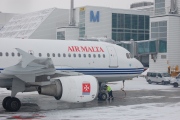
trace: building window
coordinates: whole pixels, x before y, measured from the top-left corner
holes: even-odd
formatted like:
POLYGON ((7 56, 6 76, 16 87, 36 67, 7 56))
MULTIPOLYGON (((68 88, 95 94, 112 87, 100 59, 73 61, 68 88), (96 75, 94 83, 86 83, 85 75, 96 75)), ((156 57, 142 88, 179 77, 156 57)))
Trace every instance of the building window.
POLYGON ((158 46, 159 44, 159 50, 157 50, 161 53, 167 52, 167 21, 160 21, 158 22, 152 22, 151 25, 151 39, 157 39, 159 43, 158 46))
POLYGON ((165 14, 165 0, 155 0, 155 14, 158 15, 165 14))
POLYGON ((80 10, 79 15, 79 37, 85 37, 85 10, 80 10))
POLYGON ((60 40, 65 40, 65 31, 59 31, 61 32, 57 32, 57 39, 60 40))
POLYGON ((112 39, 116 41, 130 41, 130 39, 133 39, 134 41, 145 40, 149 40, 149 23, 150 17, 146 15, 142 15, 126 14, 112 13, 112 39))

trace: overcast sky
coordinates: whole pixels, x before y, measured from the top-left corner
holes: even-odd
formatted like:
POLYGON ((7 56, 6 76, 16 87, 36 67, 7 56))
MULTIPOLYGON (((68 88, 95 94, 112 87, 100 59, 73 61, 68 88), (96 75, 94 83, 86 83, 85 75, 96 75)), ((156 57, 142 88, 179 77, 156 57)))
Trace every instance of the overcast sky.
MULTIPOLYGON (((70 0, 0 0, 0 11, 6 13, 26 13, 41 10, 54 7, 61 8, 69 9, 70 7, 70 0)), ((99 6, 115 8, 129 9, 130 8, 130 4, 135 3, 133 2, 149 1, 153 2, 155 0, 74 0, 74 3, 75 7, 79 7, 87 5, 99 6)))

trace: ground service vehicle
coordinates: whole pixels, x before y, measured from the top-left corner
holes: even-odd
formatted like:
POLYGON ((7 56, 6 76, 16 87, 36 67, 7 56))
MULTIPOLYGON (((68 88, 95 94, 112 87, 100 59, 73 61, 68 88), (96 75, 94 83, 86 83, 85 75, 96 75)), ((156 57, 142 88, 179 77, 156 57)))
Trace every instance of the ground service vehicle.
POLYGON ((166 84, 170 84, 171 77, 169 73, 165 72, 148 72, 146 78, 146 79, 149 84, 154 83, 158 83, 156 84, 160 83, 164 85, 166 84))

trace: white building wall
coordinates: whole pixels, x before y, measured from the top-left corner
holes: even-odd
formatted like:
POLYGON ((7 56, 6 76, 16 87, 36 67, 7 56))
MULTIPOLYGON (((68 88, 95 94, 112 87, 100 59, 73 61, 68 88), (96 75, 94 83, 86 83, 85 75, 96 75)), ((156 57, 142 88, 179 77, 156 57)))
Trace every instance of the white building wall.
POLYGON ((171 66, 176 66, 176 65, 180 66, 180 52, 179 54, 180 50, 180 16, 169 16, 168 29, 168 34, 167 49, 169 64, 171 66))
POLYGON ((30 39, 56 39, 56 28, 62 27, 64 26, 68 26, 69 24, 69 10, 65 9, 58 9, 56 8, 47 18, 33 33, 29 38, 30 39))
POLYGON ((78 40, 79 38, 79 29, 77 28, 64 28, 63 32, 64 30, 65 32, 65 40, 78 40))
POLYGON ((172 15, 168 16, 164 16, 152 18, 151 19, 150 21, 153 22, 163 21, 167 21, 167 48, 166 59, 161 59, 161 55, 165 53, 159 53, 157 54, 157 58, 156 62, 153 61, 150 56, 149 60, 150 62, 150 70, 153 71, 158 71, 156 70, 164 71, 164 69, 168 70, 168 66, 175 67, 177 64, 180 68, 180 53, 179 55, 180 47, 180 16, 176 15, 172 15))
POLYGON ((180 0, 177 0, 177 2, 178 14, 180 14, 180 0))
POLYGON ((154 71, 167 72, 168 70, 168 66, 167 53, 159 53, 158 52, 156 61, 153 60, 150 54, 149 57, 149 69, 151 70, 148 70, 153 72, 154 71), (161 57, 162 55, 166 55, 166 59, 162 59, 161 57))
POLYGON ((112 13, 110 8, 100 7, 96 7, 86 6, 85 9, 86 14, 85 17, 85 36, 87 36, 87 38, 96 37, 101 37, 108 36, 106 37, 111 38, 112 34, 111 36, 112 30, 112 16, 111 12, 112 13), (99 22, 90 22, 90 13, 91 9, 93 11, 96 16, 96 12, 99 11, 99 22))
POLYGON ((130 14, 141 15, 150 15, 150 12, 137 10, 130 10, 118 9, 114 9, 106 7, 98 7, 90 6, 86 6, 85 9, 85 36, 90 37, 105 37, 103 36, 110 38, 112 37, 112 13, 130 14), (99 11, 100 15, 99 22, 90 22, 90 11, 93 11, 96 16, 96 12, 99 11))

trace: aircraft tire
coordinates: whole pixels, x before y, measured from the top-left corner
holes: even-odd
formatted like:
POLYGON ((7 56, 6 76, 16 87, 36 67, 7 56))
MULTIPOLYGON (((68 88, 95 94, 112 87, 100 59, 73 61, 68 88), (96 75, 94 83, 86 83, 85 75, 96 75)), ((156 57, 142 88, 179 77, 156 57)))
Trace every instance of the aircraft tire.
POLYGON ((18 111, 20 109, 21 105, 21 103, 19 99, 14 97, 12 97, 12 98, 7 100, 6 105, 8 111, 13 112, 18 111))
POLYGON ((101 100, 101 93, 98 93, 98 100, 101 100))
POLYGON ((60 97, 55 97, 56 100, 60 100, 60 97))
POLYGON ((100 96, 101 100, 104 101, 107 99, 107 94, 105 93, 101 93, 100 96))
POLYGON ((162 85, 165 85, 165 81, 162 81, 162 85))
POLYGON ((153 82, 150 80, 148 80, 148 83, 151 84, 153 82))
POLYGON ((11 99, 11 97, 9 95, 7 98, 6 96, 3 100, 2 105, 5 110, 7 110, 6 104, 9 99, 11 99))
POLYGON ((178 83, 174 83, 173 85, 176 89, 178 87, 178 83))

